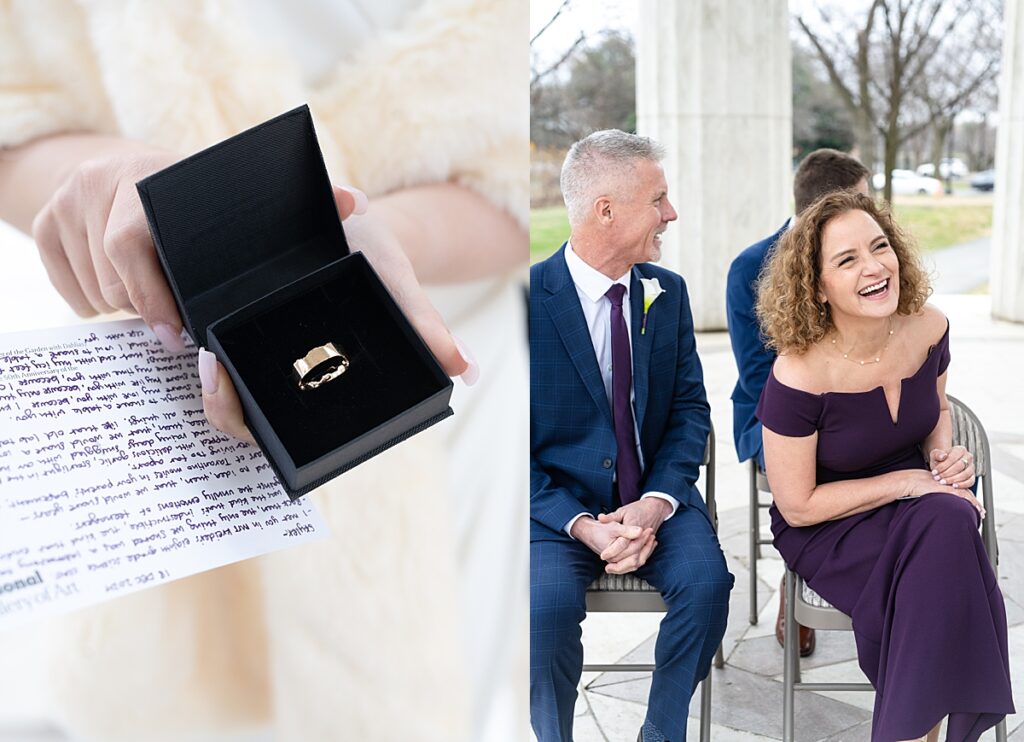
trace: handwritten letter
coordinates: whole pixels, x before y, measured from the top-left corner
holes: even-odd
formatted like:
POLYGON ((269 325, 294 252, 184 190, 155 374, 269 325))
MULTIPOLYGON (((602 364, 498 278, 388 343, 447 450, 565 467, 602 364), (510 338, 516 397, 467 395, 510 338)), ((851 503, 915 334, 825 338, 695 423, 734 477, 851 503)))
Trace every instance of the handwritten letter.
POLYGON ((0 336, 0 629, 45 614, 59 613, 317 538, 327 531, 310 502, 288 500, 259 448, 223 435, 211 427, 204 416, 194 349, 178 356, 164 351, 141 321, 135 320, 0 336))

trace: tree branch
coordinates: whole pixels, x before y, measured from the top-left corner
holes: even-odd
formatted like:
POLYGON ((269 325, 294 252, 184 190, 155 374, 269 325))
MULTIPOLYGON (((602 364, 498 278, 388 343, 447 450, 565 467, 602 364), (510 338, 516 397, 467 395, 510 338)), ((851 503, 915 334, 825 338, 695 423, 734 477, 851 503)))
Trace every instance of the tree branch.
POLYGON ((529 41, 531 47, 557 19, 562 13, 565 10, 569 7, 571 0, 564 0, 552 16, 538 32, 529 41))
POLYGON ((854 112, 858 107, 859 103, 855 98, 853 93, 847 86, 840 75, 833 56, 829 54, 817 36, 807 25, 802 17, 798 15, 795 19, 816 51, 819 58, 825 67, 830 80, 840 95, 849 110, 854 112))
POLYGON ((575 51, 585 40, 585 33, 581 32, 577 38, 561 58, 542 72, 536 74, 531 80, 530 86, 532 90, 545 78, 552 74, 559 68, 573 55, 575 51))

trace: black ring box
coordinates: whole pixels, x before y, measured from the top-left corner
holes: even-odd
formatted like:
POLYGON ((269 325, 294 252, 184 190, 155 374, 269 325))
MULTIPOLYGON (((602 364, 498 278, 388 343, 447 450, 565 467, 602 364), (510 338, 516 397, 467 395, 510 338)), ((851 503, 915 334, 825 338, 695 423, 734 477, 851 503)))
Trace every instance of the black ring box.
POLYGON ((227 370, 240 396, 246 422, 288 494, 294 499, 452 414, 449 403, 453 385, 362 254, 349 251, 308 107, 301 106, 189 157, 140 181, 137 186, 160 261, 186 328, 195 343, 212 351, 227 370), (292 364, 311 349, 332 341, 351 363, 344 375, 316 389, 300 390, 292 364))

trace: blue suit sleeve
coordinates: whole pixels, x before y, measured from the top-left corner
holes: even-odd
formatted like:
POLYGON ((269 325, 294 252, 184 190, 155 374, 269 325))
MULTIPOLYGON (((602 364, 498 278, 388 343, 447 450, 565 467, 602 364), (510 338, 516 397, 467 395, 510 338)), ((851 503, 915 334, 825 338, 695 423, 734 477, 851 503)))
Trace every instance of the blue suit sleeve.
POLYGON ((536 520, 552 530, 560 533, 564 532, 564 528, 572 518, 581 513, 589 511, 566 489, 555 485, 552 480, 535 458, 531 456, 530 510, 532 520, 536 520))
POLYGON ((680 501, 683 508, 690 500, 691 492, 696 496, 695 485, 706 446, 710 425, 710 410, 703 382, 702 368, 696 350, 693 323, 685 283, 680 282, 682 293, 680 306, 678 355, 672 407, 668 426, 649 468, 643 487, 644 491, 656 491, 668 493, 680 501))
MULTIPOLYGON (((727 280, 726 304, 729 336, 738 372, 738 383, 733 395, 734 404, 745 419, 734 419, 734 434, 737 439, 737 451, 744 447, 739 444, 739 438, 753 426, 760 427, 753 415, 753 409, 759 399, 776 355, 764 346, 755 310, 755 289, 753 285, 756 276, 735 261, 730 269, 727 280)), ((757 455, 759 451, 753 451, 751 455, 757 455)))

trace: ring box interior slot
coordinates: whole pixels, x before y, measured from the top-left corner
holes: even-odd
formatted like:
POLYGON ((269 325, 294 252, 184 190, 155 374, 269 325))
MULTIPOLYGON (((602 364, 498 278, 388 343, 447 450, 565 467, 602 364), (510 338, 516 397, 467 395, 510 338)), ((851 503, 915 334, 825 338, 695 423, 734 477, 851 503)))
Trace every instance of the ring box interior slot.
POLYGON ((239 394, 246 422, 288 494, 294 499, 377 454, 451 415, 452 383, 413 328, 361 252, 350 254, 307 106, 302 106, 206 149, 140 181, 137 185, 161 263, 192 341, 214 353, 227 370, 239 394), (300 389, 292 364, 314 348, 331 342, 350 362, 342 375, 314 389, 300 389))

